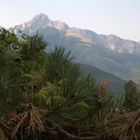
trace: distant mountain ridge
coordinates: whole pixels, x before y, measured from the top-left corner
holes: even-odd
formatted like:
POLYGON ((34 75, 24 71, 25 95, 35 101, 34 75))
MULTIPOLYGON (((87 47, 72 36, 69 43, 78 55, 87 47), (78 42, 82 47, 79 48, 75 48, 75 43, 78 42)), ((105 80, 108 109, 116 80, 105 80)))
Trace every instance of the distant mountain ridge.
POLYGON ((84 30, 77 28, 69 27, 66 23, 59 21, 53 21, 48 18, 49 17, 44 14, 39 14, 29 21, 11 28, 8 30, 13 30, 17 35, 19 30, 25 33, 32 35, 37 33, 41 34, 44 38, 44 40, 48 42, 50 47, 48 48, 51 49, 56 45, 64 47, 68 50, 70 50, 75 59, 76 62, 90 65, 95 66, 100 69, 102 70, 110 73, 126 80, 131 79, 137 81, 135 82, 139 82, 140 78, 140 43, 134 41, 123 39, 117 36, 113 35, 101 35, 89 30, 84 30))
POLYGON ((42 14, 37 15, 31 20, 20 25, 16 25, 14 28, 10 28, 10 30, 15 30, 13 31, 18 32, 18 30, 24 31, 25 30, 29 30, 29 33, 32 33, 37 31, 41 28, 51 27, 59 30, 62 31, 66 32, 67 37, 68 36, 71 36, 78 37, 82 39, 88 40, 89 43, 93 43, 95 45, 104 45, 104 47, 108 48, 115 51, 119 53, 126 53, 138 55, 140 56, 140 42, 137 42, 129 40, 123 39, 117 36, 112 34, 108 35, 100 35, 95 33, 95 32, 88 30, 84 30, 77 28, 70 27, 65 23, 58 20, 54 21, 53 21, 46 16, 47 15, 40 13, 42 14))

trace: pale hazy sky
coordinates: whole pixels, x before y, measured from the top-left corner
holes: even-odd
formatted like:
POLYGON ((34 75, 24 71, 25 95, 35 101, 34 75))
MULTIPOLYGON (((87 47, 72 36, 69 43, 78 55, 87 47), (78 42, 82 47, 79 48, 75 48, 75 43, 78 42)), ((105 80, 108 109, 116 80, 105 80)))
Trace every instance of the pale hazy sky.
POLYGON ((50 19, 55 20, 60 20, 66 22, 69 26, 80 27, 78 28, 88 29, 92 30, 100 34, 115 34, 119 36, 124 38, 133 40, 140 41, 140 0, 0 0, 0 25, 7 28, 7 27, 14 26, 14 25, 22 23, 31 19, 37 14, 41 13, 45 13, 50 19))

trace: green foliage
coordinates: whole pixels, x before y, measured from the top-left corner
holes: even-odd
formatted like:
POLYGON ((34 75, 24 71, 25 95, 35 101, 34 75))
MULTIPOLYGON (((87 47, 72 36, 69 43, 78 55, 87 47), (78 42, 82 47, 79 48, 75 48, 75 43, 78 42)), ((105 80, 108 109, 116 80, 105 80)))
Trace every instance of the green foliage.
POLYGON ((20 42, 21 45, 20 50, 20 56, 22 57, 23 61, 27 62, 23 64, 25 65, 24 67, 25 73, 31 73, 39 69, 41 69, 39 68, 45 65, 43 65, 45 61, 45 54, 44 50, 46 47, 46 43, 37 35, 31 37, 27 35, 23 34, 22 36, 22 40, 20 42))
POLYGON ((45 61, 45 54, 44 50, 46 45, 42 40, 42 39, 37 36, 38 35, 31 37, 24 35, 23 34, 23 38, 20 40, 17 38, 15 34, 8 31, 2 28, 3 29, 0 29, 0 65, 1 65, 0 70, 0 94, 1 96, 0 101, 1 111, 4 112, 10 108, 12 108, 21 101, 24 97, 26 91, 32 92, 33 94, 33 90, 32 88, 36 78, 35 74, 37 74, 37 72, 42 73, 43 73, 41 67, 44 67, 45 61), (2 107, 5 106, 5 109, 2 107), (23 93, 23 89, 24 87, 24 91, 23 93))
POLYGON ((80 73, 79 66, 71 62, 72 58, 70 56, 70 52, 66 52, 65 53, 64 48, 58 48, 56 47, 54 51, 48 54, 47 55, 46 67, 45 69, 46 71, 45 76, 46 80, 53 84, 57 85, 59 84, 61 88, 61 92, 62 92, 64 96, 73 96, 69 94, 74 94, 75 90, 76 83, 80 76, 80 73))
POLYGON ((60 94, 60 90, 59 88, 55 86, 50 83, 48 83, 47 87, 44 87, 41 89, 40 90, 36 95, 35 98, 37 104, 48 108, 49 109, 51 109, 58 106, 63 100, 64 102, 64 97, 60 94))
POLYGON ((89 109, 88 103, 87 105, 86 103, 82 101, 80 102, 79 102, 75 104, 74 105, 74 106, 79 107, 83 109, 89 109))
POLYGON ((47 80, 52 83, 53 83, 57 82, 63 79, 65 79, 67 71, 68 71, 68 67, 66 66, 69 66, 70 60, 71 62, 70 54, 69 52, 65 54, 64 49, 60 49, 56 47, 55 50, 47 55, 46 68, 46 80, 47 80))
POLYGON ((17 139, 19 140, 34 139, 42 140, 43 138, 48 139, 62 139, 103 140, 108 139, 112 140, 127 139, 139 140, 139 125, 140 120, 139 115, 139 111, 133 111, 139 109, 139 93, 136 85, 133 81, 128 81, 125 86, 125 97, 117 101, 114 95, 108 91, 108 81, 103 81, 97 84, 95 80, 90 75, 82 74, 78 65, 73 62, 69 52, 66 52, 64 48, 60 48, 56 47, 52 52, 46 53, 44 50, 46 45, 42 39, 37 35, 31 37, 27 35, 23 34, 21 39, 19 40, 14 33, 9 32, 2 28, 0 31, 0 102, 0 116, 4 119, 0 119, 0 132, 4 138, 6 136, 11 140, 17 139))
POLYGON ((131 110, 137 110, 140 106, 138 98, 138 95, 139 97, 136 85, 133 81, 129 80, 125 85, 125 99, 124 106, 131 110))
POLYGON ((3 111, 3 113, 7 111, 10 106, 10 108, 13 107, 19 100, 20 102, 20 77, 19 79, 21 72, 21 65, 20 61, 17 61, 17 59, 19 56, 17 49, 18 40, 14 34, 9 32, 4 29, 0 29, 0 66, 0 97, 1 95, 0 102, 0 106, 1 114, 3 111), (5 108, 2 107, 4 106, 5 108))

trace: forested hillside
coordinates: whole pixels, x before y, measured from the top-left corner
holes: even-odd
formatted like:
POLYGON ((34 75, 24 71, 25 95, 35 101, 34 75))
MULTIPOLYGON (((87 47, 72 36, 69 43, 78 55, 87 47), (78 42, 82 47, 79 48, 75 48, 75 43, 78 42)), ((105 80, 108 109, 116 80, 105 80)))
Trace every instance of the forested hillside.
POLYGON ((108 87, 109 91, 115 92, 119 93, 117 92, 123 92, 123 89, 126 81, 123 80, 111 74, 101 70, 93 66, 85 64, 80 64, 80 68, 84 75, 85 74, 90 74, 94 79, 95 77, 95 79, 97 83, 102 81, 106 81, 108 83, 108 87))
POLYGON ((2 28, 0 31, 0 139, 3 140, 74 140, 140 140, 140 114, 139 110, 140 106, 140 99, 139 101, 140 94, 136 87, 138 86, 131 80, 125 83, 124 90, 120 99, 116 98, 115 94, 108 91, 108 85, 106 81, 102 81, 97 84, 93 77, 82 73, 78 64, 73 63, 71 55, 62 48, 56 48, 49 53, 45 51, 47 44, 38 35, 30 36, 22 34, 22 38, 18 39, 15 34, 2 28))

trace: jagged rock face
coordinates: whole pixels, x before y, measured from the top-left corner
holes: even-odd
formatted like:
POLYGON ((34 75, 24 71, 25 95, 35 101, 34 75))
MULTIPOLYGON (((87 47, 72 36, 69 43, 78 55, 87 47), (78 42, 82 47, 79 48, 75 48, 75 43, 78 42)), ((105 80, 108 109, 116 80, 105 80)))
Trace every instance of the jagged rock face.
POLYGON ((16 33, 18 30, 25 31, 25 30, 28 31, 30 33, 32 33, 44 28, 51 27, 63 32, 66 32, 65 35, 77 38, 77 37, 88 42, 93 44, 102 46, 103 48, 107 48, 118 53, 126 53, 130 54, 139 55, 140 57, 140 43, 138 42, 123 39, 114 35, 100 35, 92 31, 79 29, 77 28, 70 28, 66 23, 56 20, 58 21, 53 21, 50 19, 44 14, 38 14, 40 15, 36 15, 33 19, 28 22, 26 22, 20 25, 16 25, 14 28, 10 28, 10 30, 14 30, 16 33))
POLYGON ((15 30, 13 31, 18 32, 18 30, 22 31, 26 30, 30 33, 38 31, 40 29, 46 28, 47 27, 51 27, 55 28, 59 30, 63 30, 65 31, 69 29, 69 26, 66 24, 60 21, 53 21, 48 18, 49 17, 44 14, 38 14, 40 15, 36 15, 33 19, 28 22, 26 22, 20 25, 16 25, 14 28, 10 28, 10 30, 15 30))
POLYGON ((20 25, 16 25, 15 27, 9 29, 9 30, 13 30, 17 35, 19 30, 30 35, 38 33, 42 35, 44 38, 49 44, 51 48, 56 45, 64 47, 68 50, 70 50, 76 61, 80 63, 83 63, 95 66, 105 71, 127 80, 132 79, 138 82, 140 78, 140 43, 138 42, 133 41, 129 40, 126 40, 114 35, 101 35, 89 30, 84 30, 77 28, 69 27, 66 23, 59 21, 54 21, 50 19, 44 14, 40 14, 36 16, 31 20, 20 25))

